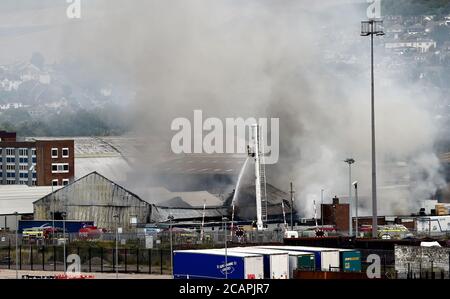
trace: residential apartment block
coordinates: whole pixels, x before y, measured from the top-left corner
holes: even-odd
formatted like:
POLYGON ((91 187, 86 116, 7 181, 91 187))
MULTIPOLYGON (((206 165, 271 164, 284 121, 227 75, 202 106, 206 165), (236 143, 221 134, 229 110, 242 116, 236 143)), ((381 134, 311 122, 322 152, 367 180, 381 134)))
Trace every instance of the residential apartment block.
POLYGON ((52 186, 66 185, 73 181, 74 177, 74 140, 45 140, 23 141, 17 141, 15 133, 0 131, 0 184, 6 185, 21 184, 43 186, 52 186))

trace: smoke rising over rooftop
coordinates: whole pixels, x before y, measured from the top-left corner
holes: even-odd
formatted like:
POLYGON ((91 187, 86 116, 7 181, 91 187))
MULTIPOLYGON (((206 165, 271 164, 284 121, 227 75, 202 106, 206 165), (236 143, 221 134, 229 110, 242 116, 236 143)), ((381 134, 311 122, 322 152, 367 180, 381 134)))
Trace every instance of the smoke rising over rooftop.
MULTIPOLYGON (((201 109, 206 117, 280 117, 280 162, 266 169, 271 183, 286 191, 293 180, 296 190, 296 206, 304 216, 312 216, 312 200, 320 201, 320 189, 326 189, 328 198, 338 195, 346 195, 348 183, 346 158, 353 157, 357 162, 353 167, 354 179, 358 180, 362 194, 370 194, 370 122, 369 40, 359 36, 360 21, 367 18, 361 5, 347 4, 356 1, 243 0, 189 0, 97 1, 82 4, 82 19, 74 21, 65 19, 64 11, 58 8, 41 11, 42 15, 65 25, 42 33, 48 45, 37 43, 40 51, 50 53, 59 59, 70 57, 84 66, 87 72, 116 78, 118 72, 136 92, 136 96, 129 106, 134 116, 136 132, 149 140, 147 150, 142 153, 147 164, 139 163, 144 173, 151 173, 151 165, 170 150, 170 124, 174 117, 191 117, 193 109, 201 109), (155 145, 163 151, 155 151, 155 145)), ((434 95, 423 91, 421 86, 408 84, 407 75, 410 69, 387 70, 381 63, 385 58, 383 48, 376 47, 377 121, 377 151, 380 186, 399 186, 391 189, 381 189, 379 198, 380 212, 388 214, 407 213, 417 200, 429 197, 442 182, 439 172, 439 162, 432 151, 437 129, 429 108, 433 107, 434 95), (411 174, 422 178, 409 189, 401 186, 411 174), (408 162, 404 172, 394 172, 396 162, 408 162)))

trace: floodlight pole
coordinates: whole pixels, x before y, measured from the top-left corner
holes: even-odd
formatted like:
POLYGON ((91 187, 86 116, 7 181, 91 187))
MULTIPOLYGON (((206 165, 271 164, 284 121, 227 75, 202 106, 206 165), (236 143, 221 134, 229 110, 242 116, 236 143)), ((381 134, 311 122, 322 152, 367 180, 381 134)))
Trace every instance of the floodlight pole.
POLYGON ((349 235, 350 237, 353 235, 352 220, 352 189, 351 170, 351 165, 356 162, 355 161, 353 158, 349 158, 344 161, 344 162, 348 163, 349 167, 349 235))
POLYGON ((15 268, 16 275, 16 279, 20 278, 19 277, 18 270, 19 266, 19 262, 18 259, 19 259, 18 255, 18 233, 19 227, 18 216, 18 212, 15 212, 16 224, 15 244, 15 258, 16 270, 15 268))
POLYGON ((290 186, 290 203, 291 207, 290 220, 291 231, 293 231, 293 216, 294 196, 295 191, 293 189, 293 184, 291 181, 290 186))
POLYGON ((370 19, 369 21, 363 21, 362 24, 361 36, 369 36, 370 34, 371 40, 371 120, 372 142, 372 238, 377 238, 378 223, 377 222, 378 219, 377 214, 377 194, 376 171, 376 157, 375 134, 375 95, 374 72, 374 35, 379 36, 385 35, 382 28, 383 21, 381 20, 370 19))
POLYGON ((323 229, 324 223, 323 212, 324 196, 324 191, 326 190, 322 189, 321 190, 321 221, 322 231, 323 229))
POLYGON ((116 218, 115 233, 115 265, 116 279, 120 278, 119 277, 118 268, 118 260, 119 262, 118 255, 119 255, 118 248, 118 239, 119 221, 119 215, 117 214, 112 217, 115 218, 116 218))
POLYGON ((227 239, 227 222, 228 218, 227 217, 223 217, 222 219, 224 226, 224 235, 225 253, 225 279, 228 279, 228 269, 227 271, 228 263, 228 256, 227 239))
POLYGON ((171 260, 170 258, 171 263, 171 267, 172 279, 174 274, 173 269, 173 248, 172 231, 172 221, 174 220, 174 216, 171 215, 168 217, 169 221, 169 227, 170 245, 170 250, 171 260))

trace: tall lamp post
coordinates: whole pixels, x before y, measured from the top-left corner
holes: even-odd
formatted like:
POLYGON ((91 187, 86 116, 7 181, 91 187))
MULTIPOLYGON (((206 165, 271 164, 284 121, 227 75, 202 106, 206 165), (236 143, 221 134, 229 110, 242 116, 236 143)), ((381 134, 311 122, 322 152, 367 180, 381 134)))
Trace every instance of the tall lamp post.
POLYGON ((291 208, 290 219, 291 231, 293 231, 293 213, 294 199, 294 195, 295 191, 293 189, 293 184, 291 181, 290 186, 290 193, 291 197, 290 195, 291 204, 290 202, 291 208))
POLYGON ((345 162, 349 164, 349 236, 351 236, 353 235, 352 222, 352 189, 351 170, 351 165, 355 163, 355 161, 353 158, 349 158, 344 161, 345 162))
POLYGON ((223 217, 222 219, 224 226, 224 230, 225 234, 224 234, 225 252, 225 279, 229 278, 228 277, 228 273, 227 266, 228 268, 227 255, 227 223, 228 219, 227 217, 223 217))
POLYGON ((372 237, 377 238, 377 195, 376 172, 376 158, 375 135, 375 95, 374 72, 374 36, 384 36, 383 25, 383 21, 381 20, 371 19, 367 21, 362 21, 361 26, 361 36, 371 36, 371 122, 372 144, 372 237))
POLYGON ((171 215, 169 217, 168 215, 169 225, 170 245, 170 254, 171 260, 170 258, 171 264, 171 268, 172 278, 173 276, 173 249, 172 232, 172 222, 174 218, 175 217, 171 215))
POLYGON ((67 215, 66 212, 62 212, 61 215, 63 223, 63 254, 64 262, 63 260, 64 270, 64 274, 66 274, 67 269, 66 264, 67 260, 66 255, 66 235, 65 224, 65 220, 67 215))
POLYGON ((323 207, 324 201, 323 203, 324 197, 324 191, 326 190, 322 189, 321 190, 321 221, 322 231, 323 229, 324 224, 323 213, 323 207))
POLYGON ((118 235, 119 225, 119 216, 120 215, 116 214, 112 217, 116 220, 115 222, 116 226, 115 224, 115 265, 116 279, 120 278, 119 277, 118 272, 118 254, 119 256, 118 247, 118 235))
POLYGON ((52 199, 52 241, 54 247, 55 245, 55 235, 56 231, 55 224, 55 199, 54 195, 53 182, 52 183, 52 187, 51 185, 52 191, 51 195, 52 199))
POLYGON ((358 236, 358 193, 357 189, 358 181, 352 182, 355 189, 355 223, 355 233, 356 239, 358 236))
POLYGON ((19 228, 18 217, 18 212, 15 212, 16 227, 15 242, 15 253, 16 275, 16 279, 20 278, 19 277, 18 273, 19 263, 18 258, 19 260, 18 253, 18 232, 19 228))

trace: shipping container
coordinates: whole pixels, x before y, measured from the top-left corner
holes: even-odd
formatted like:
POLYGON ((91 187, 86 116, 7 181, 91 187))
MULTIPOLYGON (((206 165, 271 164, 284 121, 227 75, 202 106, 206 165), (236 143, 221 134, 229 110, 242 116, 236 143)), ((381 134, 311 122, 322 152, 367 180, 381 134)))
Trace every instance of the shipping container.
POLYGON ((231 252, 241 252, 246 253, 259 254, 263 256, 264 264, 264 279, 289 279, 289 257, 288 253, 277 250, 266 249, 262 248, 252 247, 235 247, 227 249, 231 252))
POLYGON ((340 267, 340 255, 339 250, 335 249, 314 247, 296 246, 260 246, 261 248, 265 248, 277 250, 282 250, 308 252, 314 253, 315 261, 315 267, 316 271, 339 271, 340 267))
POLYGON ((338 249, 340 254, 340 260, 342 271, 347 272, 361 272, 362 268, 361 261, 361 255, 360 251, 356 250, 348 249, 338 249))
POLYGON ((221 249, 214 249, 212 250, 175 250, 173 256, 173 271, 175 279, 260 279, 264 279, 264 263, 262 255, 248 253, 234 252, 227 251, 225 255, 225 250, 221 249))
POLYGON ((315 258, 314 253, 308 252, 295 251, 285 250, 281 250, 279 251, 286 252, 289 256, 289 277, 293 279, 293 274, 294 270, 315 271, 315 258))

